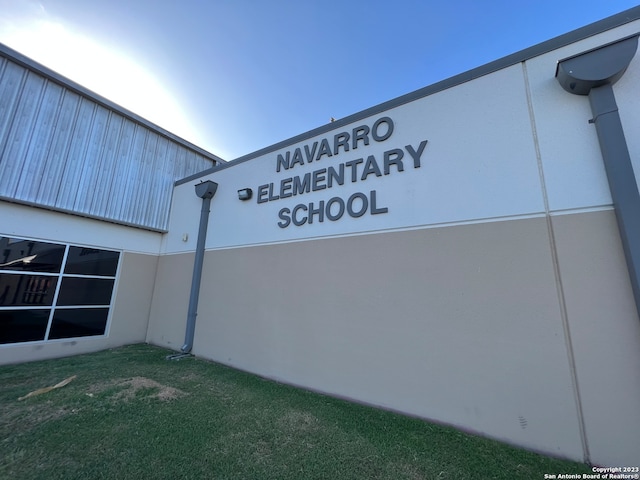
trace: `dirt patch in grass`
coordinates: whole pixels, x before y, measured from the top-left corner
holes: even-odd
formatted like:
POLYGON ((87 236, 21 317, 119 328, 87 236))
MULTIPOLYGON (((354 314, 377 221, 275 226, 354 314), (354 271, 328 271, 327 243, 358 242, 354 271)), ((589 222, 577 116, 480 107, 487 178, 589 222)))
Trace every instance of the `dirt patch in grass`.
POLYGON ((167 386, 148 378, 139 376, 128 379, 117 380, 92 386, 89 393, 90 396, 115 388, 117 391, 112 395, 112 399, 116 401, 130 401, 136 398, 154 398, 163 401, 171 401, 189 394, 174 387, 167 386))

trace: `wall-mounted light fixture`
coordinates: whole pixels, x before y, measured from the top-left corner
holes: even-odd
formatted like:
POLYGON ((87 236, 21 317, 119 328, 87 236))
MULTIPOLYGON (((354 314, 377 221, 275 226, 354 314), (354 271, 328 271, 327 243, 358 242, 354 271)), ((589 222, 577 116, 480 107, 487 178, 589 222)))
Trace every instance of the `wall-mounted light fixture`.
POLYGON ((250 188, 246 188, 238 190, 238 198, 243 201, 244 201, 248 200, 252 198, 252 189, 250 188))

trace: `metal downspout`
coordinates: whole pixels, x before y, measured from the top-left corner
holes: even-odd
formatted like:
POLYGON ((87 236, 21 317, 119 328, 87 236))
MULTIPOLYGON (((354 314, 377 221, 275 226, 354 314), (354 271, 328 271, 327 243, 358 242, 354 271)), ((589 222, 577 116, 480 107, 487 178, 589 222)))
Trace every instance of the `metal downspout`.
POLYGON ((601 149, 618 223, 636 306, 640 316, 640 285, 639 281, 640 263, 640 195, 621 123, 615 98, 611 84, 607 84, 590 90, 589 96, 592 112, 594 117, 592 121, 595 125, 601 149))
POLYGON ((638 34, 557 62, 556 77, 561 86, 569 93, 589 96, 593 118, 589 121, 595 125, 617 219, 619 231, 624 251, 637 311, 640 317, 640 195, 616 103, 612 85, 622 77, 637 50, 638 34))
POLYGON ((204 254, 211 200, 217 189, 217 183, 210 181, 205 181, 195 186, 196 195, 203 199, 202 204, 194 264, 191 287, 184 344, 180 350, 185 354, 190 353, 192 349, 195 330, 197 311, 203 264, 204 254))

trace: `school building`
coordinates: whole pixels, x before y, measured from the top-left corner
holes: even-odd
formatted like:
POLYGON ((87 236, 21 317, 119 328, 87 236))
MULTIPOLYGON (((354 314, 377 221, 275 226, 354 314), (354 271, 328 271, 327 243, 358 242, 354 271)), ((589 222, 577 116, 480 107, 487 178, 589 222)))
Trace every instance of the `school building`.
POLYGON ((640 25, 639 6, 227 163, 0 44, 0 364, 40 360, 144 342, 195 355, 282 382, 431 420, 548 454, 605 466, 637 466, 640 458, 640 194, 640 59, 636 54, 640 25))

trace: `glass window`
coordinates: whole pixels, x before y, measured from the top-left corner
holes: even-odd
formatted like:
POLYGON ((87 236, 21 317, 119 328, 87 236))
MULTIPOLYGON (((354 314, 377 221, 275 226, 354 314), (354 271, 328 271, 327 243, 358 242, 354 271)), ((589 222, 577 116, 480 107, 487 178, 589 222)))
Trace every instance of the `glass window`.
POLYGON ((88 336, 103 335, 105 331, 109 309, 107 308, 96 308, 94 309, 56 309, 53 320, 49 336, 50 339, 56 339, 88 336))
POLYGON ((118 252, 102 250, 91 248, 70 246, 64 274, 75 274, 105 276, 115 276, 117 268, 119 255, 118 252))
POLYGON ((15 239, 7 237, 0 237, 0 270, 12 270, 56 273, 60 271, 65 249, 65 245, 60 245, 21 239, 15 239))
POLYGON ((0 236, 0 344, 102 335, 105 333, 119 259, 119 252, 76 246, 72 246, 0 236))
POLYGON ((57 276, 32 275, 0 273, 0 306, 51 306, 53 301, 54 294, 58 279, 57 276))
POLYGON ((57 301, 57 305, 63 306, 78 305, 109 305, 111 302, 111 297, 113 288, 114 280, 110 279, 88 278, 63 277, 62 283, 57 301))
POLYGON ((50 309, 31 310, 0 310, 0 344, 33 341, 44 340, 45 335, 50 313, 50 309))

